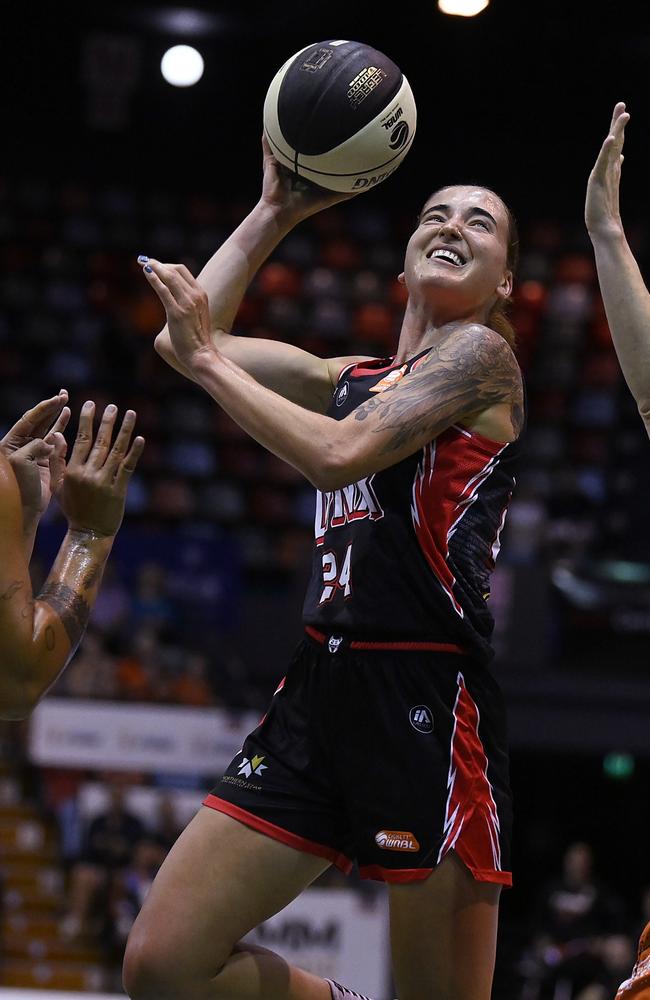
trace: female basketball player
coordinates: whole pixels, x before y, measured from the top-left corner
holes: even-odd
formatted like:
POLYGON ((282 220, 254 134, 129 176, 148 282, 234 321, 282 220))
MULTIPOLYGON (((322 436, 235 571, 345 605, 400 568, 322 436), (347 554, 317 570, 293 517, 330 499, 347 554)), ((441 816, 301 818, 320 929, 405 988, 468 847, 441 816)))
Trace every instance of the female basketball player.
MULTIPOLYGON (((610 128, 589 178, 586 198, 585 221, 594 249, 600 287, 614 346, 626 381, 638 405, 640 415, 650 436, 650 295, 625 236, 619 210, 619 192, 625 128, 630 118, 623 103, 617 103, 614 109, 610 128)), ((621 984, 616 1000, 650 1000, 650 923, 640 937, 637 962, 630 979, 621 984)))
POLYGON ((500 692, 485 665, 490 658, 489 577, 513 483, 511 463, 523 420, 522 383, 514 356, 502 329, 502 307, 510 295, 517 242, 512 218, 498 195, 476 186, 446 186, 428 199, 407 248, 403 277, 409 296, 395 357, 384 359, 349 357, 323 361, 288 345, 234 337, 229 332, 246 289, 261 264, 294 225, 342 197, 296 188, 265 147, 263 194, 257 206, 205 267, 199 284, 184 267, 141 258, 147 278, 165 306, 169 327, 156 341, 160 353, 202 386, 255 439, 305 474, 317 489, 315 563, 305 605, 306 635, 264 719, 172 850, 132 931, 125 960, 125 986, 136 1000, 211 998, 281 1000, 336 1000, 358 994, 287 964, 274 954, 239 943, 250 930, 287 904, 332 863, 348 872, 356 859, 362 875, 389 882, 393 963, 400 1000, 489 1000, 493 973, 500 887, 511 882, 508 864, 511 812, 500 692))

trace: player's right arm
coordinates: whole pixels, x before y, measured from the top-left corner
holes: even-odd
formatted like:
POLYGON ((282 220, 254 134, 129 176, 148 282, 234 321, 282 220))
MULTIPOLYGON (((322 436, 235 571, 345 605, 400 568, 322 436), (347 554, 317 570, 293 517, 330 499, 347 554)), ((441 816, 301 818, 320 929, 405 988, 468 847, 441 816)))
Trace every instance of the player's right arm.
POLYGON ((0 562, 0 718, 9 720, 25 718, 62 671, 80 642, 99 588, 104 568, 122 519, 127 485, 142 449, 143 439, 137 437, 129 449, 135 417, 129 410, 112 447, 111 443, 116 411, 106 411, 93 445, 93 404, 86 404, 80 417, 77 437, 60 492, 60 501, 68 522, 68 529, 54 564, 39 595, 34 596, 24 549, 21 498, 15 475, 7 459, 0 453, 0 537, 3 541, 0 562))
MULTIPOLYGON (((207 263, 197 278, 208 296, 213 344, 221 353, 266 387, 308 409, 324 412, 341 369, 361 357, 321 359, 293 345, 275 341, 237 336, 231 332, 238 311, 247 289, 259 269, 282 240, 301 220, 352 196, 323 190, 295 180, 274 158, 264 139, 264 178, 261 198, 252 211, 207 263)), ((187 377, 192 376, 176 357, 166 325, 155 340, 156 351, 173 367, 187 377)))
POLYGON ((626 381, 634 397, 647 431, 650 436, 650 295, 625 235, 619 209, 619 192, 625 127, 630 117, 622 102, 615 106, 609 133, 602 146, 588 182, 585 211, 585 221, 594 248, 598 277, 606 313, 615 349, 626 381))

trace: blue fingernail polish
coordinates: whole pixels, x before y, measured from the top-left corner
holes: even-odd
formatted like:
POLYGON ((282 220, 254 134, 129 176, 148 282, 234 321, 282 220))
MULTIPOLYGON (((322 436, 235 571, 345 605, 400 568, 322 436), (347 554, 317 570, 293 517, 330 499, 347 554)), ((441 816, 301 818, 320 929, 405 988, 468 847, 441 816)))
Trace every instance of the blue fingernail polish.
POLYGON ((144 271, 148 273, 153 273, 153 269, 148 265, 147 264, 144 268, 144 271))
POLYGON ((148 256, 144 255, 139 255, 137 259, 139 263, 145 263, 149 260, 148 256))

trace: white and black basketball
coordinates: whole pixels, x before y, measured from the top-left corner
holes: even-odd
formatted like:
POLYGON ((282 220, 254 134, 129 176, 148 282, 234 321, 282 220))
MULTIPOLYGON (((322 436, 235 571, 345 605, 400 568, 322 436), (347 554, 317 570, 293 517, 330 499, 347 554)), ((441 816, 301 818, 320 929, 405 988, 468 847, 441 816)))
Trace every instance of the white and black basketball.
POLYGON ((265 135, 277 160, 301 177, 332 191, 353 192, 368 189, 385 180, 401 163, 411 146, 416 130, 416 105, 409 83, 397 65, 376 49, 357 41, 331 40, 309 45, 288 59, 274 77, 267 92, 263 111, 265 135))

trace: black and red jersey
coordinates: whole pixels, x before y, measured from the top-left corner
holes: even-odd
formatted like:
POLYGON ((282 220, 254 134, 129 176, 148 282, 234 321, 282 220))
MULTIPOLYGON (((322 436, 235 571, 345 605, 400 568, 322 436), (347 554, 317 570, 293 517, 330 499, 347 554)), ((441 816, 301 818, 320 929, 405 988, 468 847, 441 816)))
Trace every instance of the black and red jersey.
MULTIPOLYGON (((436 643, 458 647, 485 661, 492 657, 490 639, 494 623, 488 605, 491 573, 500 547, 500 537, 514 484, 513 466, 518 453, 518 442, 503 445, 461 425, 453 425, 417 452, 390 467, 332 492, 316 492, 314 567, 305 600, 303 615, 307 629, 328 636, 345 636, 364 643, 436 643)), ((373 360, 342 370, 327 414, 340 420, 378 392, 394 384, 421 363, 428 350, 400 366, 393 359, 373 360)))

